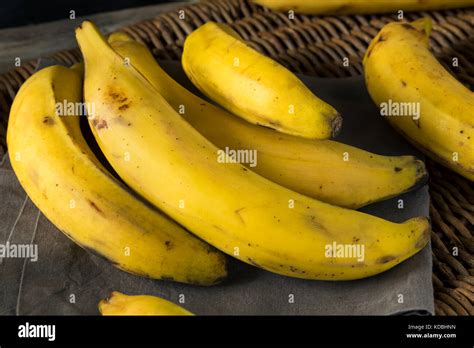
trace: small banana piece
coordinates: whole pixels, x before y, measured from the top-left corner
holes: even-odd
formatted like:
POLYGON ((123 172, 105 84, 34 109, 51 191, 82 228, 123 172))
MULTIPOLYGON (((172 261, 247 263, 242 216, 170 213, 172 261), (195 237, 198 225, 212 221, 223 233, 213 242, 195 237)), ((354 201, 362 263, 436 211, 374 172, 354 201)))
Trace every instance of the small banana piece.
POLYGON ((221 250, 245 262, 279 274, 306 279, 344 280, 368 277, 389 269, 420 251, 429 240, 430 228, 428 218, 418 217, 399 223, 393 223, 373 216, 323 203, 280 186, 235 163, 218 163, 217 158, 218 149, 180 116, 139 72, 116 53, 92 23, 85 21, 76 31, 76 36, 85 61, 86 80, 84 85, 85 101, 95 104, 97 116, 90 122, 91 128, 102 150, 115 170, 132 188, 202 239, 221 250), (336 251, 347 246, 364 251, 356 256, 349 251, 340 253, 336 251), (129 156, 127 161, 122 154, 127 152, 129 156))
POLYGON ((297 13, 312 14, 340 15, 347 14, 366 14, 396 12, 400 10, 405 11, 415 11, 438 10, 474 6, 474 0, 395 0, 323 0, 252 0, 258 4, 279 11, 288 11, 292 10, 297 13))
POLYGON ((365 205, 394 196, 424 184, 427 178, 427 172, 423 162, 412 156, 381 156, 347 145, 329 140, 316 141, 275 132, 266 128, 257 126, 240 119, 194 95, 175 81, 160 67, 146 47, 123 32, 117 32, 110 35, 108 40, 114 50, 124 58, 128 58, 131 65, 141 73, 178 113, 204 136, 221 149, 256 149, 258 160, 256 166, 247 165, 249 169, 281 185, 303 194, 331 204, 352 208, 359 208, 365 205), (348 155, 350 160, 344 161, 344 154, 348 155))
POLYGON ((72 70, 61 66, 53 66, 41 70, 33 75, 23 84, 14 100, 10 113, 7 140, 13 168, 22 186, 41 212, 66 235, 82 247, 109 260, 117 267, 135 274, 156 279, 172 279, 179 282, 206 285, 217 283, 226 276, 225 256, 213 248, 194 237, 170 219, 141 201, 105 169, 91 151, 81 133, 78 113, 62 115, 58 106, 64 106, 63 110, 77 110, 82 102, 82 84, 79 65, 72 70))
POLYGON ((192 82, 205 94, 228 110, 251 123, 268 127, 289 134, 314 139, 325 139, 333 137, 338 133, 342 123, 342 118, 334 108, 314 95, 295 75, 272 59, 265 56, 253 49, 234 31, 228 25, 212 22, 208 22, 192 32, 186 39, 183 47, 182 63, 184 70, 192 82))
POLYGON ((426 17, 411 23, 396 22, 387 24, 372 41, 364 57, 364 71, 367 88, 374 102, 383 109, 389 123, 414 145, 433 159, 453 170, 470 180, 474 181, 474 93, 454 78, 437 60, 429 50, 429 38, 431 27, 431 20, 426 17), (404 116, 397 116, 403 108, 406 112, 404 116))
POLYGON ((99 302, 99 310, 102 315, 107 316, 192 316, 195 315, 180 306, 156 296, 143 295, 131 296, 118 292, 114 291, 108 298, 99 302))

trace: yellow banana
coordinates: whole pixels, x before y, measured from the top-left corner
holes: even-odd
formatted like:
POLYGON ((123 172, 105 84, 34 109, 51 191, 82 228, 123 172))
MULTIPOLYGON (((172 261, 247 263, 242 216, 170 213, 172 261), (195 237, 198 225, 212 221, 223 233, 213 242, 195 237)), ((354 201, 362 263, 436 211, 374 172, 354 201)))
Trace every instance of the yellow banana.
POLYGON ((411 23, 391 23, 386 25, 371 42, 364 59, 364 71, 367 88, 374 102, 381 107, 381 113, 385 115, 390 124, 422 151, 435 160, 473 181, 474 175, 474 93, 454 78, 437 60, 429 50, 429 38, 431 27, 431 20, 427 17, 411 23))
POLYGON ((474 0, 395 0, 324 0, 252 0, 256 3, 278 11, 286 11, 293 10, 298 13, 311 14, 329 14, 333 15, 354 14, 366 14, 379 13, 396 12, 400 10, 407 11, 415 11, 438 10, 474 6, 474 0))
POLYGON ((147 48, 121 31, 110 35, 108 40, 114 50, 124 58, 128 58, 132 65, 142 74, 176 111, 185 110, 181 114, 190 124, 213 143, 221 149, 256 149, 258 158, 256 166, 247 166, 253 171, 279 184, 295 191, 334 205, 356 208, 391 197, 418 186, 426 182, 427 174, 424 163, 412 156, 380 156, 343 144, 328 140, 315 141, 275 132, 266 128, 253 125, 240 119, 194 95, 171 78, 157 63, 147 48), (349 155, 349 161, 344 161, 344 154, 349 155))
POLYGON ((89 123, 102 150, 119 175, 136 191, 198 236, 227 253, 245 262, 279 274, 308 279, 346 280, 367 277, 387 270, 421 250, 429 239, 429 223, 427 218, 419 217, 397 224, 369 215, 320 202, 282 187, 235 163, 218 163, 217 148, 182 119, 147 80, 112 49, 93 24, 86 21, 76 31, 76 37, 84 57, 86 76, 84 88, 86 101, 96 106, 96 117, 89 123), (359 258, 350 252, 351 247, 357 249, 359 258), (124 153, 128 153, 128 161, 124 161, 124 153))
POLYGON ((126 187, 108 173, 91 151, 81 134, 78 112, 82 99, 82 83, 80 75, 70 69, 59 66, 44 68, 36 73, 23 84, 13 103, 9 119, 7 138, 13 168, 21 184, 32 200, 50 221, 80 246, 104 257, 120 268, 135 274, 157 279, 172 279, 176 281, 195 284, 212 285, 226 276, 225 256, 208 245, 197 239, 167 217, 147 205, 130 193, 126 187), (69 110, 69 115, 63 115, 65 110, 69 110))
POLYGON ((208 22, 192 32, 186 39, 183 47, 182 63, 184 70, 192 82, 204 93, 228 110, 241 117, 251 123, 268 127, 288 134, 315 139, 325 139, 335 136, 341 127, 342 119, 338 112, 331 106, 315 96, 294 74, 273 60, 250 48, 238 34, 225 24, 208 22))
POLYGON ((99 310, 102 315, 107 316, 119 316, 123 315, 132 316, 192 316, 194 314, 186 310, 180 306, 156 296, 143 295, 131 296, 118 292, 114 291, 108 298, 99 302, 99 310))

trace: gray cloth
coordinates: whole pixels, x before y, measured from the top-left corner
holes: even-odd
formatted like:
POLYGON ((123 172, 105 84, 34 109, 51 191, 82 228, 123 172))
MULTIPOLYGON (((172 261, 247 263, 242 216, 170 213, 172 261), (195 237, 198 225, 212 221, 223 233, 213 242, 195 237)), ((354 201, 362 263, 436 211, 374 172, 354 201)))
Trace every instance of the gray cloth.
MULTIPOLYGON (((346 315, 430 314, 434 312, 432 281, 431 247, 427 247, 420 253, 389 271, 368 279, 344 282, 309 281, 284 277, 267 272, 235 260, 231 260, 230 279, 223 284, 212 287, 198 287, 169 282, 139 278, 116 269, 104 260, 89 253, 77 246, 52 225, 36 208, 23 191, 10 167, 8 158, 0 169, 0 243, 36 243, 39 249, 39 258, 37 262, 24 259, 5 258, 0 266, 0 314, 52 315, 59 314, 98 314, 97 303, 114 289, 129 294, 147 294, 160 296, 176 303, 184 297, 183 307, 199 315, 241 314, 282 315, 346 315)), ((301 78, 321 97, 335 106, 344 115, 344 125, 339 140, 383 155, 414 154, 422 157, 386 124, 369 98, 361 78, 330 79, 301 78)), ((362 209, 366 212, 397 222, 419 215, 427 216, 429 212, 429 194, 425 186, 415 191, 362 209), (404 198, 404 209, 397 209, 398 198, 404 198)), ((194 91, 177 64, 167 63, 163 66, 178 80, 194 91)))

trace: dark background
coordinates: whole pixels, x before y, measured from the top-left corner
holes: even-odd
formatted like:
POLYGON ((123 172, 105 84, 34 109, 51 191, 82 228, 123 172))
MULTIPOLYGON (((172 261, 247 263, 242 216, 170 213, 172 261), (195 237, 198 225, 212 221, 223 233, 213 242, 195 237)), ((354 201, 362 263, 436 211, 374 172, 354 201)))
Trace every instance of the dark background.
POLYGON ((69 18, 69 14, 71 10, 75 10, 76 17, 87 15, 100 12, 112 11, 127 8, 143 6, 168 2, 174 2, 170 0, 62 0, 0 0, 0 28, 20 26, 69 18))

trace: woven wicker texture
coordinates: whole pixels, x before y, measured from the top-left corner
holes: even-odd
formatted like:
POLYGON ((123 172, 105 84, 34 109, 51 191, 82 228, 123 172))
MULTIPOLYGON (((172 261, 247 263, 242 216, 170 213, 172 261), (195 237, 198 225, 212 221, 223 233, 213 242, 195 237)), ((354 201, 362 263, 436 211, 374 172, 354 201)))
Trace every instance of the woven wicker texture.
MULTIPOLYGON (((286 13, 276 13, 245 0, 209 0, 189 5, 151 19, 122 29, 136 39, 146 44, 157 58, 179 60, 185 37, 203 23, 210 20, 229 24, 256 49, 278 61, 294 72, 326 77, 342 77, 362 74, 362 58, 370 41, 384 24, 397 19, 395 15, 318 16, 296 15, 291 20, 286 13), (350 67, 343 67, 344 58, 349 58, 350 67)), ((429 160, 430 181, 433 259, 433 282, 435 290, 435 306, 437 315, 474 315, 474 240, 473 236, 474 216, 474 184, 429 160)), ((412 13, 405 13, 405 20, 413 20, 422 16, 432 17, 434 24, 431 40, 431 48, 435 55, 458 79, 473 91, 474 85, 474 8, 460 10, 412 13), (453 67, 453 58, 458 58, 458 67, 453 67)), ((6 149, 5 134, 9 107, 18 88, 34 70, 36 62, 29 62, 21 67, 0 76, 0 152, 6 149)), ((78 62, 81 56, 77 49, 55 53, 54 58, 67 64, 78 62)))

